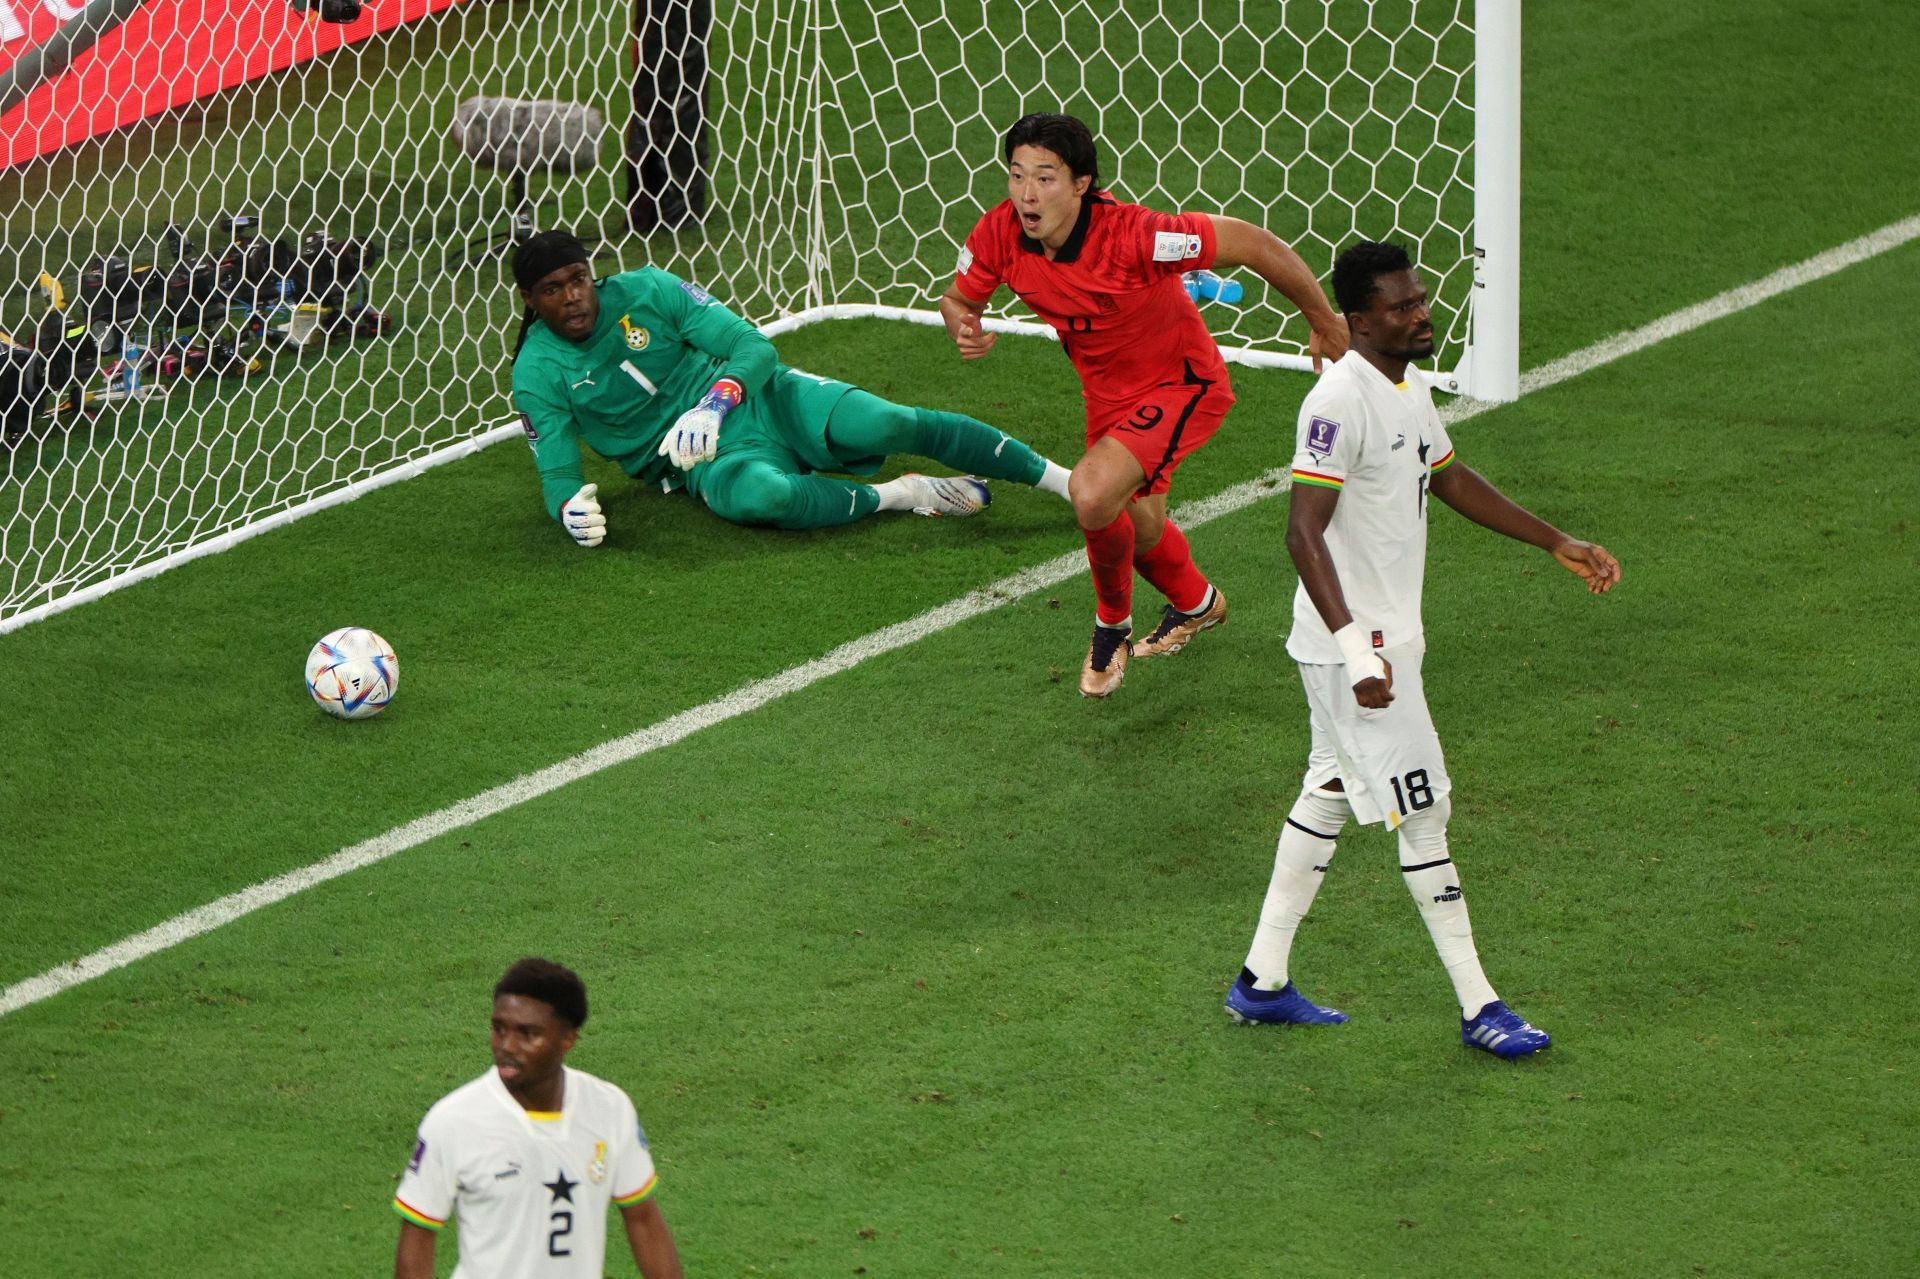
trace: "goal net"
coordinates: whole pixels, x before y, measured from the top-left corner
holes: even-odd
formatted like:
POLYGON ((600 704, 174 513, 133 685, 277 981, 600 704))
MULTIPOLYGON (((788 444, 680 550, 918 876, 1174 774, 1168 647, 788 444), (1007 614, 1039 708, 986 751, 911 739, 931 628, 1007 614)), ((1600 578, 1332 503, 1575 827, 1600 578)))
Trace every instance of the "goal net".
MULTIPOLYGON (((1492 233, 1475 165, 1517 185, 1517 1, 1415 0, 993 0, 892 0, 856 5, 824 0, 375 0, 357 22, 337 29, 271 0, 150 0, 137 16, 0 118, 0 411, 0 632, 512 434, 506 354, 520 315, 503 248, 530 225, 566 225, 598 245, 597 273, 654 263, 698 282, 768 332, 850 315, 934 322, 960 244, 983 208, 1005 196, 999 136, 1023 112, 1060 109, 1088 120, 1100 145, 1104 185, 1119 197, 1164 208, 1228 213, 1271 228, 1324 277, 1337 250, 1360 236, 1405 242, 1434 291, 1442 370, 1485 360, 1490 294, 1511 295, 1518 220, 1492 233), (219 45, 276 50, 102 132, 101 100, 209 65, 153 47, 189 25, 168 10, 219 45), (1512 66, 1493 77, 1475 66, 1494 22, 1508 30, 1512 66), (1474 104, 1498 80, 1511 98, 1496 118, 1474 104), (1489 118, 1511 138, 1498 165, 1487 159, 1489 118)), ((1202 303, 1217 338, 1239 359, 1303 366, 1306 325, 1254 277, 1241 276, 1243 299, 1202 303)), ((61 0, 0 0, 0 87, 36 34, 27 17, 74 10, 61 0)), ((1016 332, 1038 328, 1004 292, 993 321, 1016 332)))

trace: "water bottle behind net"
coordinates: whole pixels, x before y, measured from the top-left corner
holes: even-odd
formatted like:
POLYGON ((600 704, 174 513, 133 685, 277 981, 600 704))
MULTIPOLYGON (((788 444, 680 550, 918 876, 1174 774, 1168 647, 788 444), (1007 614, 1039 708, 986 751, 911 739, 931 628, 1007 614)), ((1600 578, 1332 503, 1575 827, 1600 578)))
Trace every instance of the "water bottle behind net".
POLYGON ((1183 273, 1183 284, 1190 297, 1197 302, 1216 301, 1229 305, 1238 303, 1243 295, 1243 287, 1238 281, 1223 277, 1209 270, 1196 270, 1183 273))

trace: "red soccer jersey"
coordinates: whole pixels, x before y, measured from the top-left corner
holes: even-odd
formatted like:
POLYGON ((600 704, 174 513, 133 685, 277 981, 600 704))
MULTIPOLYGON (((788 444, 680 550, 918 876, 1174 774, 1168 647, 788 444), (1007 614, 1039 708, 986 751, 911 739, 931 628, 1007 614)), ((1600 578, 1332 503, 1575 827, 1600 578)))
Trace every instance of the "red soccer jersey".
POLYGON ((1055 330, 1081 378, 1090 407, 1128 405, 1150 389, 1196 374, 1229 391, 1230 383, 1217 346, 1180 280, 1183 272, 1211 266, 1217 250, 1211 218, 1200 213, 1166 214, 1094 193, 1083 201, 1080 219, 1054 259, 1047 258, 1040 242, 1025 235, 1010 199, 989 210, 972 231, 961 254, 956 285, 969 298, 985 302, 1003 282, 1055 330))

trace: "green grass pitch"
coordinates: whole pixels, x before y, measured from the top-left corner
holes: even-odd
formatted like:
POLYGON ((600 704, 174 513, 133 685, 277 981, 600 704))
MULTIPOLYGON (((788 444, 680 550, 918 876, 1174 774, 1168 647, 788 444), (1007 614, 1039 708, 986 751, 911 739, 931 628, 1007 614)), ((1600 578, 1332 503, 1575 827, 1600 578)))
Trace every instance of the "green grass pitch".
MULTIPOLYGON (((397 1222, 386 1206, 424 1108, 486 1065, 486 988, 513 957, 549 953, 586 975, 596 1009, 573 1060, 632 1092, 662 1167, 660 1198, 692 1275, 917 1277, 1902 1274, 1920 1253, 1911 798, 1920 740, 1911 651, 1920 432, 1908 407, 1920 245, 1912 244, 1461 425, 1460 455, 1535 510, 1621 556, 1622 588, 1595 600, 1538 553, 1437 514, 1428 587, 1428 690, 1456 780, 1453 839, 1489 976, 1556 1044, 1538 1059, 1505 1065, 1460 1047, 1448 987, 1379 832, 1348 833, 1294 954, 1301 982, 1354 1019, 1323 1034, 1236 1029, 1218 1007, 1242 956, 1307 743, 1303 699, 1282 648, 1292 592, 1281 495, 1198 528, 1195 555, 1232 599, 1232 622, 1094 706, 1073 693, 1092 597, 1084 576, 0 1019, 0 1272, 11 1275, 312 1276, 387 1272, 397 1222)), ((1064 506, 1008 485, 977 521, 882 520, 813 535, 741 530, 598 469, 614 535, 587 556, 545 521, 525 454, 509 444, 0 639, 0 987, 714 697, 1076 547, 1064 506), (373 625, 398 647, 403 688, 387 714, 360 725, 323 719, 298 683, 305 648, 338 624, 373 625)), ((1900 164, 1920 123, 1906 80, 1920 32, 1894 3, 1635 4, 1527 7, 1525 366, 1535 366, 1919 211, 1900 164)), ((781 340, 789 361, 901 398, 968 409, 1067 459, 1079 434, 1076 386, 1050 343, 1006 339, 986 364, 962 366, 933 330, 863 323, 817 326, 781 340)), ((1241 371, 1229 426, 1181 472, 1176 501, 1215 493, 1285 462, 1304 377, 1241 371)))

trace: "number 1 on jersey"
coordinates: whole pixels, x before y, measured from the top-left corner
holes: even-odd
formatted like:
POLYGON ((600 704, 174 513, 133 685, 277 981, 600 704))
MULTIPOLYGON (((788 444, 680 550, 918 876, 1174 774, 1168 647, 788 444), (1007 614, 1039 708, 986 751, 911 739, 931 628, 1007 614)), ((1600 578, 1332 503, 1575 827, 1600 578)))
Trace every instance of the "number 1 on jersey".
POLYGON ((642 373, 628 360, 622 360, 620 367, 627 373, 650 394, 657 394, 657 386, 642 373))

